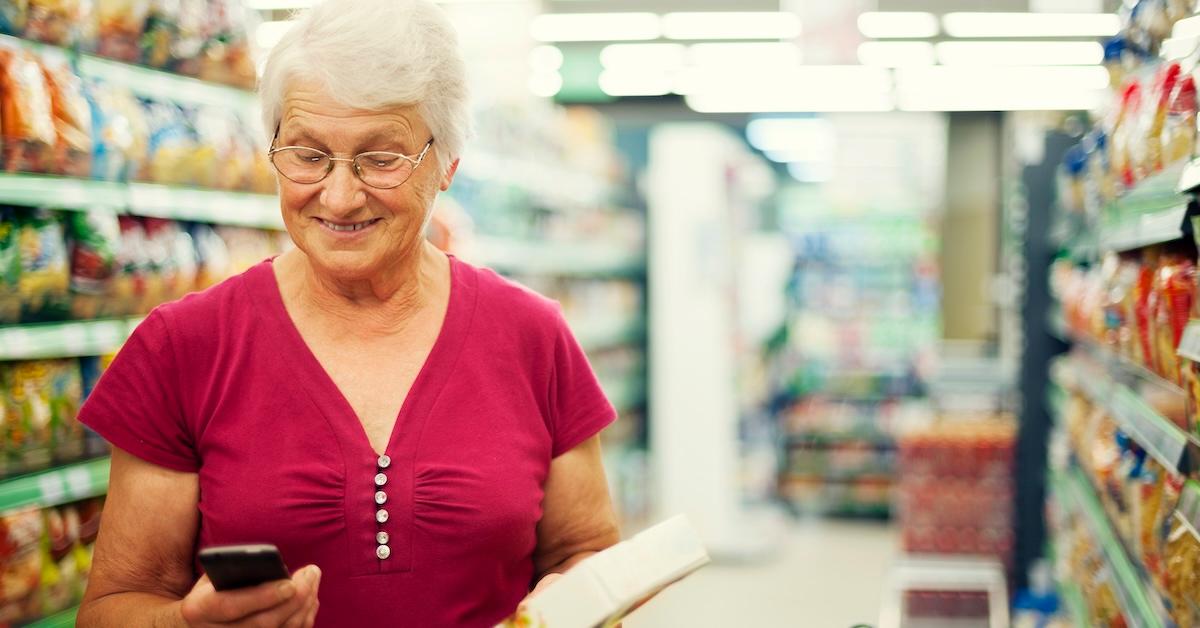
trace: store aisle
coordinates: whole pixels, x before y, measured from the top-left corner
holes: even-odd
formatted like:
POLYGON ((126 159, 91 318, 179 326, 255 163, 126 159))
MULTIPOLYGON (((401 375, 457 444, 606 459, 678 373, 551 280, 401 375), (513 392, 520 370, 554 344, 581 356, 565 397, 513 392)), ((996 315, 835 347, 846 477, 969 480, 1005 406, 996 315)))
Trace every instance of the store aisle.
POLYGON ((791 525, 777 559, 767 563, 742 565, 723 563, 710 565, 662 594, 624 623, 627 628, 658 628, 670 626, 687 626, 697 628, 748 626, 759 628, 793 628, 797 627, 846 628, 863 622, 874 626, 877 622, 884 579, 899 550, 896 528, 883 523, 829 520, 812 520, 791 525))

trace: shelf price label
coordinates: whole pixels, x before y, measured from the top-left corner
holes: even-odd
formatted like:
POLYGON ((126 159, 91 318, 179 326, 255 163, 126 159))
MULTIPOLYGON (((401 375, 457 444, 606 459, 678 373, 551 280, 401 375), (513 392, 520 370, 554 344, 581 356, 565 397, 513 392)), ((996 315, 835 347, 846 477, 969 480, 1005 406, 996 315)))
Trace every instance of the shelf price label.
POLYGON ((1200 362, 1200 320, 1191 320, 1186 327, 1176 354, 1180 356, 1196 362, 1200 362))
POLYGON ((40 475, 37 480, 40 493, 40 498, 41 504, 48 505, 59 504, 64 502, 67 495, 67 486, 62 475, 54 472, 51 472, 40 475))
POLYGON ((1123 429, 1163 465, 1172 470, 1178 470, 1178 466, 1188 442, 1185 434, 1144 402, 1128 388, 1121 387, 1114 392, 1110 409, 1123 429))

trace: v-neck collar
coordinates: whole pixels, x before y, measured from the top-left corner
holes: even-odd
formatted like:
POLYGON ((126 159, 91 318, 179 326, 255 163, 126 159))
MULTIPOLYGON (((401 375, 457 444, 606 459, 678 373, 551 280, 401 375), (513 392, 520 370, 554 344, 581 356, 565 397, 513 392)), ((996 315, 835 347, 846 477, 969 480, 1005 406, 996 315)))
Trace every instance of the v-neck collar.
MULTIPOLYGON (((475 284, 473 275, 466 272, 461 261, 450 254, 450 292, 446 311, 437 337, 400 407, 383 453, 393 458, 411 456, 425 418, 448 379, 466 338, 475 303, 475 284)), ((311 399, 328 419, 343 442, 344 451, 356 457, 365 456, 373 461, 379 454, 372 446, 361 421, 346 398, 303 338, 287 310, 274 270, 272 257, 253 270, 260 280, 268 284, 260 294, 266 294, 267 314, 274 319, 283 336, 280 340, 293 346, 286 354, 298 357, 287 361, 302 380, 311 399)))

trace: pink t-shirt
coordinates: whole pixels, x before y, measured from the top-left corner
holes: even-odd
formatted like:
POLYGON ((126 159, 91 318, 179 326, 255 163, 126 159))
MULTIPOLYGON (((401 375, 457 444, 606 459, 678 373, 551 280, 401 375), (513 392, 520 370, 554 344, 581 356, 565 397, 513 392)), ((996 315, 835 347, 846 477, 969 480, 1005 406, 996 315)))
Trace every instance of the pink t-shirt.
POLYGON ((530 587, 544 485, 551 459, 575 447, 615 420, 615 413, 555 303, 494 274, 451 257, 452 287, 445 321, 432 350, 404 402, 386 450, 390 463, 384 469, 352 409, 307 347, 285 309, 269 260, 211 289, 158 308, 137 328, 84 405, 80 419, 120 448, 156 465, 200 475, 199 548, 220 544, 274 543, 292 569, 314 562, 323 569, 317 626, 490 626, 511 612, 530 587), (387 532, 386 552, 381 550, 379 532, 387 532), (378 490, 387 495, 384 504, 376 504, 378 490))

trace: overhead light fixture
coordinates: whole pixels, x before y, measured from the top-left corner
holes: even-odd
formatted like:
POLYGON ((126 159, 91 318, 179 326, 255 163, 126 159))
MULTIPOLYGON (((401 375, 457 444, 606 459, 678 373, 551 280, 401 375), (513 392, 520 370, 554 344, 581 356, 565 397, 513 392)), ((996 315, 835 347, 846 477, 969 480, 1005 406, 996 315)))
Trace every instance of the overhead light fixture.
POLYGON ((665 14, 662 19, 662 33, 666 38, 680 40, 760 39, 791 39, 799 36, 802 27, 799 18, 794 12, 677 12, 665 14))
POLYGON ((893 107, 891 72, 885 69, 861 66, 803 66, 786 72, 777 73, 767 82, 752 73, 721 72, 699 77, 686 88, 686 102, 693 109, 700 112, 828 112, 853 111, 890 111, 893 107))
POLYGON ((594 41, 633 41, 658 39, 661 34, 660 20, 657 14, 645 12, 633 12, 631 13, 571 13, 543 14, 535 17, 530 24, 530 34, 535 40, 545 42, 594 41))
POLYGON ((1077 13, 1003 13, 981 12, 953 12, 943 16, 943 25, 948 36, 964 38, 1010 37, 1016 38, 1033 37, 1106 37, 1118 34, 1120 27, 1120 19, 1116 14, 1104 13, 1081 14, 1077 13))
POLYGON ((797 181, 803 183, 822 183, 832 180, 834 176, 834 167, 832 163, 824 162, 792 162, 788 164, 788 173, 797 181))
POLYGON ((529 57, 529 67, 536 72, 554 72, 558 70, 562 67, 564 60, 564 56, 560 48, 557 46, 546 44, 536 46, 530 50, 529 57))
POLYGON ((1025 66, 1038 65, 1097 65, 1103 62, 1104 50, 1100 43, 1092 41, 1039 41, 1027 42, 1005 41, 952 41, 938 43, 936 47, 937 57, 942 65, 1006 66, 1019 65, 1025 66))
POLYGON ((600 89, 607 95, 616 97, 635 96, 661 96, 671 92, 671 82, 669 77, 665 72, 626 70, 604 70, 599 74, 598 81, 600 89))
POLYGON ((801 65, 801 49, 791 42, 752 42, 750 43, 701 43, 691 45, 688 49, 689 64, 701 68, 727 67, 736 69, 740 73, 745 73, 752 69, 760 72, 783 68, 792 68, 801 65))
POLYGON ((255 42, 259 48, 266 49, 274 48, 282 38, 293 25, 293 21, 270 21, 259 24, 255 32, 255 42))
POLYGON ((683 44, 671 43, 635 43, 631 44, 612 44, 603 48, 600 53, 601 65, 608 69, 623 68, 639 68, 678 69, 686 63, 687 49, 683 44))
POLYGON ((833 123, 823 118, 756 118, 747 124, 746 132, 747 140, 754 148, 779 158, 773 160, 782 162, 797 161, 816 161, 830 158, 836 144, 836 135, 833 123))
POLYGON ((936 66, 927 68, 901 68, 896 71, 898 103, 900 109, 914 111, 1002 111, 1025 110, 1090 110, 1100 104, 1108 86, 1108 77, 1105 69, 1098 66, 1079 66, 993 67, 981 72, 978 68, 963 66, 936 66))
POLYGON ((917 65, 932 65, 936 62, 934 46, 928 42, 888 41, 883 42, 869 41, 859 45, 857 55, 860 63, 864 65, 883 67, 897 67, 917 65))
POLYGON ((937 36, 939 32, 938 20, 934 14, 926 12, 865 12, 859 15, 857 22, 860 33, 867 38, 878 39, 909 38, 928 38, 937 36))
POLYGON ((560 73, 556 71, 550 71, 548 72, 535 72, 529 76, 527 85, 531 93, 542 98, 551 98, 558 94, 561 90, 563 85, 563 79, 560 73))

